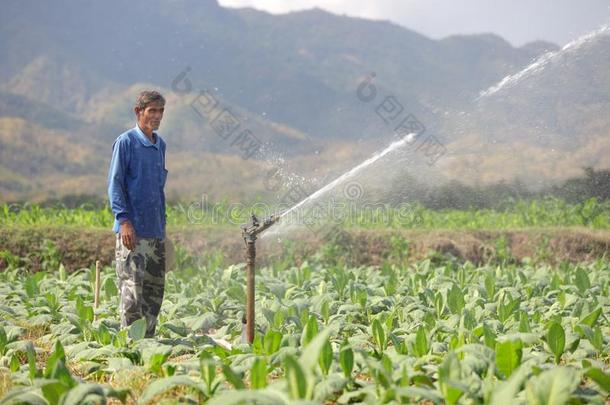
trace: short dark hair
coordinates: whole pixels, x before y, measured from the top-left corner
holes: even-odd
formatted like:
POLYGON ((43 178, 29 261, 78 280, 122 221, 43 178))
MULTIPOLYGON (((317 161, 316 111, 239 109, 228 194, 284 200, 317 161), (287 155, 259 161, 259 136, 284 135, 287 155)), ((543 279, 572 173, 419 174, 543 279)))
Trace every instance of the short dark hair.
POLYGON ((153 103, 159 103, 164 106, 166 101, 164 97, 158 91, 150 90, 146 90, 141 92, 138 96, 136 100, 135 107, 140 109, 140 110, 144 109, 148 106, 153 103))

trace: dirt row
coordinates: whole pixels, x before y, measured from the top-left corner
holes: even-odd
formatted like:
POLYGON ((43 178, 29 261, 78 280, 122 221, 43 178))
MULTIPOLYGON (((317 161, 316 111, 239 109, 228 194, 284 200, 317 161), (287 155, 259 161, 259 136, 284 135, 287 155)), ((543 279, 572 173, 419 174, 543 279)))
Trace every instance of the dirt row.
MULTIPOLYGON (((351 265, 378 265, 386 261, 411 262, 427 257, 449 256, 460 262, 468 261, 479 264, 495 261, 507 261, 520 262, 528 258, 537 262, 557 263, 562 261, 579 262, 589 262, 597 259, 610 257, 610 232, 583 228, 544 228, 546 229, 486 230, 342 230, 325 239, 314 238, 309 234, 297 235, 291 239, 283 238, 281 242, 271 238, 265 238, 257 243, 258 253, 258 263, 264 264, 287 259, 298 264, 312 255, 320 252, 328 258, 334 256, 351 265)), ((92 266, 98 259, 105 265, 110 265, 114 257, 115 235, 107 229, 64 227, 42 227, 20 228, 10 227, 0 229, 0 252, 9 252, 16 257, 27 258, 21 263, 29 270, 38 271, 50 262, 59 260, 69 271, 92 266)), ((175 244, 181 257, 186 254, 198 257, 208 255, 221 255, 225 264, 244 262, 244 245, 239 229, 192 227, 168 230, 168 236, 175 244)), ((5 269, 10 259, 5 253, 0 255, 0 269, 5 269)))

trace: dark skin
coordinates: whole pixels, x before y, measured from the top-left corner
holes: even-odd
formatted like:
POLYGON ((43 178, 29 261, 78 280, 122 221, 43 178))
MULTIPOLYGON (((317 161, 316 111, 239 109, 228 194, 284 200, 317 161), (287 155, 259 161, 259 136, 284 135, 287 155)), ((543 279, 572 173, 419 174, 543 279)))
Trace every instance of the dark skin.
MULTIPOLYGON (((156 139, 152 133, 159 128, 164 112, 164 106, 159 103, 152 103, 144 108, 135 107, 134 109, 139 127, 153 144, 156 143, 156 139)), ((127 220, 120 224, 120 233, 123 244, 128 250, 134 250, 136 245, 136 235, 134 227, 129 220, 127 220)))

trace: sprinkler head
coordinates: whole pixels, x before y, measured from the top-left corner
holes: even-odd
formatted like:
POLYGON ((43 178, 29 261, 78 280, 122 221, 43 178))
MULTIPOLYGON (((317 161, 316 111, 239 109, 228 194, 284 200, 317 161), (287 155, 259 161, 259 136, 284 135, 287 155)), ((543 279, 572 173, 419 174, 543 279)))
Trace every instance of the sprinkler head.
POLYGON ((242 233, 243 236, 246 241, 247 242, 256 240, 256 236, 260 233, 264 231, 275 223, 281 218, 281 214, 274 214, 262 220, 262 222, 257 218, 255 214, 252 214, 250 222, 241 225, 242 233))

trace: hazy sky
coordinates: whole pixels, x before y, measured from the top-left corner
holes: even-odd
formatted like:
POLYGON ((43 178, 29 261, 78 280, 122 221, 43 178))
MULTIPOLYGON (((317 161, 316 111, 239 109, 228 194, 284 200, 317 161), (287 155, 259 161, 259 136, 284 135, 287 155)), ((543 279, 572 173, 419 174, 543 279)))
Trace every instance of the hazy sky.
POLYGON ((274 13, 280 13, 318 7, 334 13, 367 18, 389 20, 434 38, 440 38, 448 35, 485 32, 493 32, 503 37, 513 44, 519 46, 531 41, 539 39, 547 40, 562 45, 583 34, 610 23, 610 0, 431 0, 219 0, 220 5, 232 7, 252 7, 274 13))

